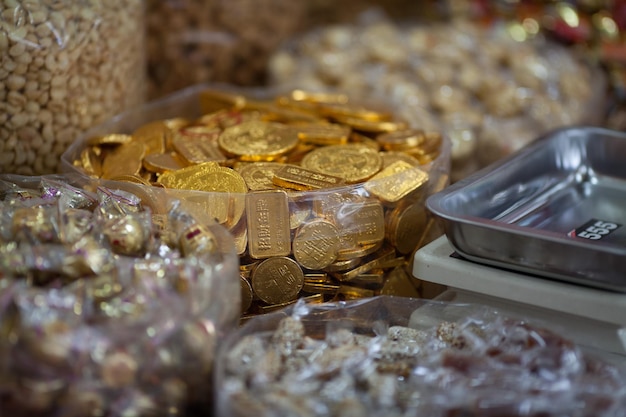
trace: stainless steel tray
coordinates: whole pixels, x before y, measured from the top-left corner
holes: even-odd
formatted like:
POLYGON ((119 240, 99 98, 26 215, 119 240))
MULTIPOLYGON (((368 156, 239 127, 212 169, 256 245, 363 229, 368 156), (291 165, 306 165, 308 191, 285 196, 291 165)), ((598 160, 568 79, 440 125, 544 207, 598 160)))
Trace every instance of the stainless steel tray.
POLYGON ((626 292, 626 133, 593 127, 567 127, 550 133, 510 156, 487 167, 428 198, 426 207, 443 221, 446 235, 456 251, 469 260, 540 276, 615 291, 626 292))

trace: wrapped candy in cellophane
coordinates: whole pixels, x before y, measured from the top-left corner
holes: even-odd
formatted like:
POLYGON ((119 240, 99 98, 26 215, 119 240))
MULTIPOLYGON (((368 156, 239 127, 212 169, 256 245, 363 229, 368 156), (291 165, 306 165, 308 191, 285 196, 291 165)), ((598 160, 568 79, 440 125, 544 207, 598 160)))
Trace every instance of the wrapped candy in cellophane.
POLYGON ((492 416, 526 417, 535 416, 621 416, 626 411, 626 372, 605 354, 584 349, 542 324, 511 317, 489 307, 392 296, 380 296, 369 299, 318 305, 298 303, 288 309, 253 319, 220 345, 215 374, 216 378, 218 414, 226 416, 396 416, 463 417, 492 416))
POLYGON ((236 324, 239 314, 238 262, 231 237, 225 229, 157 190, 146 191, 131 184, 122 189, 66 176, 25 177, 7 175, 0 177, 0 408, 2 416, 143 416, 184 415, 192 410, 210 409, 210 383, 216 342, 222 333, 236 324))

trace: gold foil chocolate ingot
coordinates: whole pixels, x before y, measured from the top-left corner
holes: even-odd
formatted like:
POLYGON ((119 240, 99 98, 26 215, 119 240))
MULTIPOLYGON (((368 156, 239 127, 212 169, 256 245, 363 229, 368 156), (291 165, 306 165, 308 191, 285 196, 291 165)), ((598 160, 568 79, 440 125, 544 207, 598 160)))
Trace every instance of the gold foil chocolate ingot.
POLYGON ((364 184, 364 188, 382 201, 390 203, 394 203, 419 189, 427 182, 429 177, 426 172, 403 161, 398 161, 385 168, 371 178, 364 184))
POLYGON ((324 268, 323 271, 328 273, 339 272, 343 272, 348 271, 354 268, 360 264, 362 260, 360 257, 350 257, 350 258, 338 260, 324 268))
POLYGON ((172 132, 166 123, 162 121, 155 121, 143 125, 132 132, 133 141, 143 143, 146 148, 146 154, 160 153, 164 153, 166 144, 169 143, 172 132))
POLYGON ((369 272, 360 274, 355 277, 356 278, 351 279, 350 283, 357 286, 370 289, 377 289, 382 287, 386 280, 384 270, 382 269, 375 269, 369 272))
POLYGON ((224 163, 227 159, 220 150, 217 142, 218 132, 213 133, 214 138, 208 138, 202 135, 191 135, 178 132, 172 137, 172 146, 179 156, 184 159, 187 164, 198 164, 210 162, 224 163))
POLYGON ((286 192, 279 190, 249 192, 245 197, 246 217, 248 232, 248 249, 251 257, 257 259, 289 255, 291 251, 291 246, 288 198, 286 192))
POLYGON ((108 179, 122 175, 138 175, 142 166, 142 161, 146 153, 146 147, 143 143, 137 142, 130 142, 130 143, 118 146, 110 153, 106 155, 102 164, 102 177, 108 179))
POLYGON ((396 151, 381 151, 380 154, 383 164, 383 169, 389 166, 398 161, 402 161, 412 166, 416 166, 420 165, 420 161, 416 158, 404 152, 396 151))
POLYGON ((321 146, 347 144, 351 130, 348 126, 331 123, 325 124, 316 124, 300 125, 296 127, 298 139, 302 142, 321 146))
POLYGON ((244 161, 271 161, 293 149, 297 145, 298 140, 296 131, 281 124, 268 122, 253 121, 226 128, 219 137, 219 144, 220 148, 229 154, 234 155, 244 161))
POLYGON ((255 163, 246 163, 239 168, 238 171, 244 179, 250 191, 256 191, 276 189, 279 188, 272 182, 276 172, 282 168, 283 168, 284 164, 273 162, 259 162, 255 163))
POLYGON ((377 251, 382 247, 383 241, 378 242, 364 245, 361 245, 345 248, 340 249, 337 256, 337 261, 343 261, 358 258, 362 258, 371 254, 377 251))
POLYGON ((342 252, 356 248, 363 248, 373 244, 381 243, 385 236, 384 210, 382 206, 378 201, 372 200, 367 201, 347 202, 340 206, 333 214, 333 221, 338 227, 342 242, 342 252))
POLYGON ((312 270, 317 270, 322 269, 333 263, 336 259, 340 244, 339 232, 336 226, 327 221, 321 220, 316 220, 305 223, 298 228, 293 239, 293 253, 296 260, 302 267, 312 270))
POLYGON ((336 119, 344 118, 375 122, 390 121, 392 118, 392 114, 386 111, 378 111, 365 107, 353 105, 346 103, 345 104, 339 103, 326 103, 321 105, 320 106, 320 113, 331 118, 336 119))
POLYGON ((113 133, 111 134, 101 135, 92 137, 88 139, 86 143, 90 146, 107 145, 112 145, 114 146, 127 144, 133 141, 132 135, 117 133, 113 133))
POLYGON ((400 130, 383 134, 377 136, 376 140, 384 150, 389 150, 404 151, 421 145, 426 141, 425 131, 418 129, 410 129, 406 130, 400 130))
POLYGON ((339 116, 333 116, 332 119, 340 123, 347 125, 356 130, 368 133, 385 133, 394 132, 407 129, 408 127, 407 123, 402 121, 374 121, 355 117, 339 116))
POLYGON ((87 147, 81 151, 80 159, 81 165, 88 175, 96 177, 100 177, 102 174, 101 149, 98 147, 87 147))
POLYGON ((303 285, 304 279, 304 275, 300 266, 292 258, 278 256, 264 260, 256 266, 251 275, 251 279, 253 290, 257 297, 264 302, 268 304, 279 304, 295 300, 303 285))
POLYGON ((303 286, 302 291, 310 294, 319 294, 330 295, 334 296, 338 291, 340 287, 339 285, 332 283, 315 283, 305 282, 303 286))
POLYGON ((301 191, 336 187, 341 185, 345 182, 342 178, 311 170, 298 166, 284 163, 280 170, 275 171, 272 180, 273 184, 288 189, 300 190, 301 191))
POLYGON ((296 89, 290 92, 290 98, 296 101, 306 101, 312 103, 323 104, 337 104, 344 105, 349 102, 349 97, 345 94, 340 93, 320 92, 315 92, 298 89, 296 89))
POLYGON ((344 178, 347 183, 356 183, 364 181, 377 173, 380 169, 382 165, 382 160, 377 151, 359 144, 348 144, 344 145, 335 145, 318 148, 305 155, 302 160, 301 165, 306 168, 315 171, 344 178))
MULTIPOLYGON (((392 261, 395 263, 396 259, 395 252, 392 247, 387 247, 382 249, 374 254, 375 258, 368 261, 349 271, 342 273, 336 273, 332 275, 340 281, 345 282, 350 281, 358 277, 359 275, 370 272, 371 270, 384 267, 386 262, 392 261)), ((403 258, 400 259, 404 262, 403 258)))

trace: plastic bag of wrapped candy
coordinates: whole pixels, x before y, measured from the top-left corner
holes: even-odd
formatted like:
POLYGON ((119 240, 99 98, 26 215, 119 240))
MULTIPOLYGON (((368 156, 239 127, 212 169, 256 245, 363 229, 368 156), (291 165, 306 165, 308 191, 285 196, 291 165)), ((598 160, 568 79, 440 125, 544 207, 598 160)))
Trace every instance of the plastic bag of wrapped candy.
POLYGON ((626 413, 626 373, 606 357, 583 350, 566 338, 540 325, 505 317, 494 310, 483 306, 383 296, 372 299, 312 306, 301 303, 280 312, 253 319, 220 346, 216 372, 218 415, 241 416, 442 416, 617 416, 626 413))
POLYGON ((231 236, 219 225, 197 219, 177 201, 161 196, 168 205, 167 215, 155 214, 149 207, 154 204, 131 192, 65 176, 25 177, 7 175, 0 177, 0 406, 2 416, 143 416, 184 415, 190 409, 204 410, 210 407, 210 384, 216 341, 222 332, 236 324, 239 313, 238 262, 231 236))
POLYGON ((443 129, 452 141, 452 182, 461 179, 473 172, 519 149, 547 131, 572 124, 600 124, 607 110, 604 72, 597 65, 574 49, 568 48, 538 34, 532 39, 518 36, 517 27, 496 20, 492 25, 469 19, 455 19, 430 22, 393 20, 378 10, 369 10, 352 23, 326 24, 292 38, 272 55, 269 62, 270 85, 281 87, 297 85, 301 89, 337 88, 351 95, 383 95, 398 106, 409 109, 422 126, 435 126, 443 129))

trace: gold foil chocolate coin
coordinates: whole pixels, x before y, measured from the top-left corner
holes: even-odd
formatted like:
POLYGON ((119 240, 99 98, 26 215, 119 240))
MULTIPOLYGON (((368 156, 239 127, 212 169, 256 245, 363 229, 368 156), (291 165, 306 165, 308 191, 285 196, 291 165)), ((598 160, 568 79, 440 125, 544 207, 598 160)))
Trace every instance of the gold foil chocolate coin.
POLYGON ((273 257, 263 261, 256 266, 251 274, 251 281, 253 290, 256 296, 265 303, 272 304, 278 304, 288 302, 296 299, 303 286, 304 280, 304 275, 300 266, 293 259, 286 257, 273 257))
POLYGON ((291 128, 281 124, 268 122, 254 121, 250 121, 234 126, 230 127, 224 130, 218 139, 219 145, 224 151, 239 158, 244 161, 271 161, 293 149, 298 144, 297 132, 291 128))
POLYGON ((164 121, 155 121, 143 125, 136 129, 132 134, 134 140, 143 143, 146 147, 146 154, 161 153, 165 153, 165 146, 168 141, 171 134, 171 130, 164 121))
POLYGON ((305 268, 313 270, 317 270, 322 269, 333 263, 336 259, 340 244, 339 232, 336 226, 327 221, 319 220, 315 220, 304 224, 297 230, 293 240, 293 251, 296 261, 305 268))
POLYGON ((370 148, 359 144, 347 144, 345 145, 336 145, 319 148, 312 151, 303 157, 301 164, 305 168, 327 174, 344 178, 347 183, 356 183, 361 182, 375 175, 380 169, 382 165, 382 159, 376 150, 370 148))

